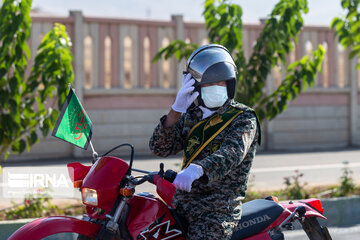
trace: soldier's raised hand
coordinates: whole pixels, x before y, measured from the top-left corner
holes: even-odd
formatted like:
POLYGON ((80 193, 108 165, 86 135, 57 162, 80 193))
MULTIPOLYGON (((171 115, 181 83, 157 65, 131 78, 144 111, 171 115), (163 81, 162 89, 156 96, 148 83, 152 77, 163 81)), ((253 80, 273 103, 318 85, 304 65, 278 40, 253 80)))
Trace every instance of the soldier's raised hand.
POLYGON ((177 112, 185 113, 188 108, 195 100, 198 97, 199 93, 197 92, 192 93, 192 91, 196 88, 193 86, 195 82, 190 73, 188 73, 183 75, 182 86, 178 93, 177 94, 176 99, 173 105, 172 104, 172 109, 177 112))

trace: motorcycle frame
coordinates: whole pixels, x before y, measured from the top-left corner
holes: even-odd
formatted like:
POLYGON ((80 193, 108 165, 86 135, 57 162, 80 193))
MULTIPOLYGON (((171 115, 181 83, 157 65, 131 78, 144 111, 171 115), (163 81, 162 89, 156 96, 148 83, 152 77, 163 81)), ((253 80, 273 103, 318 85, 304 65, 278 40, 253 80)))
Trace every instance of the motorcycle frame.
MULTIPOLYGON (((88 216, 82 220, 70 217, 61 216, 41 218, 25 225, 16 231, 9 239, 14 240, 26 239, 30 234, 34 240, 58 233, 67 232, 72 232, 95 238, 104 230, 109 230, 115 235, 119 228, 118 221, 121 217, 127 201, 132 197, 121 196, 115 201, 109 214, 98 214, 95 212, 88 211, 88 216)), ((246 238, 246 240, 270 240, 269 231, 279 225, 295 211, 296 207, 303 206, 306 210, 305 217, 318 217, 323 219, 327 219, 323 214, 323 209, 317 209, 319 200, 313 199, 307 199, 300 202, 285 204, 281 204, 285 207, 283 213, 270 225, 265 229, 255 235, 246 238)), ((132 149, 129 166, 123 174, 125 181, 122 185, 132 188, 136 186, 131 184, 131 173, 134 154, 134 149, 132 145, 128 144, 121 144, 107 152, 102 157, 97 159, 92 167, 83 165, 79 163, 71 163, 67 165, 74 168, 73 176, 70 172, 70 177, 73 181, 82 180, 88 175, 92 168, 96 168, 97 163, 101 162, 100 159, 119 147, 128 146, 132 149)), ((166 186, 166 180, 158 177, 153 179, 155 184, 161 186, 161 181, 165 184, 163 188, 158 188, 158 193, 163 199, 168 206, 171 206, 171 199, 166 196, 172 193, 167 192, 170 185, 166 186)), ((87 205, 87 210, 93 210, 94 206, 87 205)), ((132 170, 148 173, 150 172, 134 169, 132 170)), ((184 235, 180 235, 178 239, 183 239, 184 235)), ((157 198, 156 201, 163 202, 157 198)))

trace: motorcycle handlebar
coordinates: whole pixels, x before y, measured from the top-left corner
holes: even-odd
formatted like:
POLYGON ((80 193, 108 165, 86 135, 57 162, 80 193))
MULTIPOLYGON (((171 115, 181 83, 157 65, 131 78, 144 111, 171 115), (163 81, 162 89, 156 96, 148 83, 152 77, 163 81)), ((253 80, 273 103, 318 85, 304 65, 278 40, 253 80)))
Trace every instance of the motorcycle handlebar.
POLYGON ((163 176, 165 180, 169 181, 169 182, 173 183, 173 182, 175 179, 177 175, 177 172, 174 171, 169 169, 169 170, 166 171, 163 176))
POLYGON ((158 173, 150 173, 139 179, 133 179, 131 180, 132 184, 137 185, 139 185, 147 181, 151 183, 153 183, 153 176, 156 174, 160 175, 159 176, 172 183, 175 179, 177 175, 177 172, 174 171, 169 169, 161 174, 160 172, 158 173))
POLYGON ((139 185, 147 181, 148 181, 146 177, 146 176, 142 178, 138 180, 139 179, 133 179, 132 178, 131 183, 135 185, 139 185))

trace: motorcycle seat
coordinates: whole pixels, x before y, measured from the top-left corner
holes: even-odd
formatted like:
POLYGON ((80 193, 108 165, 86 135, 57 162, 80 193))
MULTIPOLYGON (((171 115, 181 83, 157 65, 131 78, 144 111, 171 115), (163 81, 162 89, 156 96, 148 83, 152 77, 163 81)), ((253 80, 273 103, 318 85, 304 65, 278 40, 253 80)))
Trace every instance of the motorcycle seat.
POLYGON ((258 199, 242 204, 242 215, 237 227, 232 236, 231 240, 237 240, 252 236, 264 230, 280 216, 284 210, 282 206, 274 201, 261 199, 258 199))

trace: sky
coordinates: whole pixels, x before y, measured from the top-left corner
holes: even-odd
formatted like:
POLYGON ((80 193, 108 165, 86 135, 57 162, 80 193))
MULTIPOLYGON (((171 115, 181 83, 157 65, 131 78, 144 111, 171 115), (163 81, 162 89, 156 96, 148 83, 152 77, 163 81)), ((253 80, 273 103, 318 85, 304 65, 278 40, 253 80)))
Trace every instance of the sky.
MULTIPOLYGON (((203 22, 202 12, 204 0, 104 0, 100 1, 90 0, 33 0, 33 7, 40 8, 42 11, 51 13, 55 15, 68 15, 70 10, 81 10, 85 16, 125 18, 140 19, 163 20, 171 20, 171 15, 180 14, 184 16, 184 21, 191 22, 203 22)), ((333 17, 344 14, 340 4, 341 0, 308 0, 309 12, 304 18, 305 25, 314 25, 329 26, 333 17)), ((232 0, 232 2, 241 6, 243 10, 243 23, 258 23, 260 18, 263 18, 269 15, 274 6, 280 0, 232 0)))

